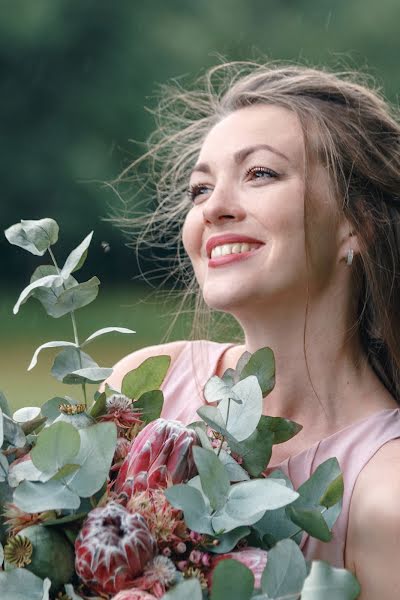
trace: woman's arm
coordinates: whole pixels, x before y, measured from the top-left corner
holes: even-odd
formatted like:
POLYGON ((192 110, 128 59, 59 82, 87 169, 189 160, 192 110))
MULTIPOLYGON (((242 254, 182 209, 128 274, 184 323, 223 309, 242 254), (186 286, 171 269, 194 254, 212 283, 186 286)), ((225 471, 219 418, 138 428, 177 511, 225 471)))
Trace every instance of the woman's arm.
POLYGON ((384 445, 362 471, 357 481, 352 498, 349 519, 346 554, 346 567, 354 571, 361 586, 361 594, 358 600, 392 600, 400 598, 400 439, 396 439, 384 445))

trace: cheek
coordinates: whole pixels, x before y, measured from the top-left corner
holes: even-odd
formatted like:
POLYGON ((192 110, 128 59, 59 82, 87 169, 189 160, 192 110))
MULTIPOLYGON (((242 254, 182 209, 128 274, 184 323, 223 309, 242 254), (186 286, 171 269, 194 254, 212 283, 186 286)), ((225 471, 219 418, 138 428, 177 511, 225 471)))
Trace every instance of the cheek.
POLYGON ((191 261, 196 277, 200 284, 204 276, 203 269, 204 271, 204 262, 201 255, 202 239, 202 229, 200 220, 198 215, 195 214, 195 210, 193 208, 188 214, 184 222, 182 233, 182 241, 186 252, 191 261))

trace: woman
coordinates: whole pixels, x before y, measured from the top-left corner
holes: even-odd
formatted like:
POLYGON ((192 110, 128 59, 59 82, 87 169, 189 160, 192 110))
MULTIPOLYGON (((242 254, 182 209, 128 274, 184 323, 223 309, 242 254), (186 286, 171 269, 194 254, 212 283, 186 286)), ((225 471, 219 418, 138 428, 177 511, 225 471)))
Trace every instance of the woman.
MULTIPOLYGON (((276 387, 264 401, 264 413, 290 418, 302 424, 304 429, 287 444, 275 446, 270 465, 282 467, 299 486, 323 460, 336 455, 344 472, 345 490, 342 513, 334 528, 334 540, 326 545, 306 537, 301 546, 307 558, 321 558, 354 571, 362 587, 361 600, 400 598, 400 579, 397 568, 400 545, 400 410, 400 318, 397 309, 400 296, 399 212, 400 208, 400 126, 378 93, 345 77, 307 68, 233 64, 211 70, 201 91, 169 93, 160 110, 169 110, 172 133, 161 123, 160 135, 146 156, 162 167, 156 182, 159 204, 148 227, 152 231, 175 231, 179 217, 183 217, 182 241, 207 307, 233 315, 244 331, 243 345, 180 341, 141 350, 120 360, 108 382, 118 388, 124 374, 151 355, 166 353, 172 356, 171 372, 164 384, 165 400, 164 416, 188 423, 196 418, 196 409, 204 402, 200 391, 208 377, 235 366, 244 349, 253 352, 266 345, 273 349, 276 361, 276 387)), ((126 229, 129 219, 118 220, 126 229)))

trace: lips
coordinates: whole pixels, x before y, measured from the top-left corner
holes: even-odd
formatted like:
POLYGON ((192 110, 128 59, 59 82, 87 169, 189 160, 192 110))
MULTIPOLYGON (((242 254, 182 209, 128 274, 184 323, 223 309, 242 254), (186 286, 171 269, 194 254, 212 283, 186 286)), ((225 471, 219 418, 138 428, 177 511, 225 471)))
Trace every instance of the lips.
POLYGON ((218 246, 222 246, 228 244, 246 244, 244 243, 253 244, 264 245, 264 242, 257 239, 242 235, 236 234, 224 234, 222 235, 214 236, 208 239, 206 243, 206 251, 208 258, 211 258, 211 253, 213 249, 218 246))

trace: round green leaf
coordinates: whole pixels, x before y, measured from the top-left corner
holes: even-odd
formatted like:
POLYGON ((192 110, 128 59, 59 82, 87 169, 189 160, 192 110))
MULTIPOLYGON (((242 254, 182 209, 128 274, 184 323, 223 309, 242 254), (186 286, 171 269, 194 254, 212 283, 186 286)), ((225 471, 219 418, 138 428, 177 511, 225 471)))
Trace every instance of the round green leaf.
POLYGON ((318 561, 313 561, 310 573, 304 582, 304 586, 301 595, 301 600, 321 600, 322 597, 325 600, 354 600, 360 595, 360 587, 354 575, 347 570, 335 568, 324 562, 318 561))
POLYGON ((61 276, 65 279, 69 277, 71 273, 79 269, 83 265, 87 255, 87 251, 91 241, 93 234, 92 230, 85 238, 70 254, 67 258, 65 263, 61 271, 61 276))
POLYGON ((46 472, 56 472, 66 464, 75 462, 73 459, 78 453, 80 446, 80 437, 77 429, 68 423, 58 422, 42 430, 38 437, 37 442, 31 453, 32 462, 40 470, 46 472))
POLYGON ((223 464, 212 450, 205 449, 199 446, 193 448, 193 455, 197 468, 201 482, 202 489, 208 498, 212 509, 217 510, 221 509, 227 499, 230 487, 230 480, 227 472, 223 464))
POLYGON ((218 563, 213 573, 212 578, 211 600, 250 600, 254 589, 254 576, 251 570, 238 561, 230 559, 225 559, 218 563))
POLYGON ((98 369, 98 364, 86 353, 74 347, 66 347, 56 355, 51 371, 52 375, 58 380, 62 382, 67 375, 81 369, 94 367, 98 369))
POLYGON ((190 597, 190 600, 202 600, 203 598, 202 591, 199 580, 196 578, 191 578, 193 579, 188 579, 181 582, 177 585, 171 588, 167 593, 163 595, 162 600, 188 600, 190 597))
POLYGON ((162 383, 166 375, 171 361, 171 357, 166 355, 158 355, 160 356, 151 357, 147 359, 136 368, 125 375, 122 381, 121 390, 123 394, 132 399, 137 399, 146 392, 158 389, 162 383))
POLYGON ((219 403, 218 407, 226 424, 226 428, 231 435, 237 440, 242 441, 249 437, 255 430, 259 422, 262 413, 263 401, 261 390, 256 378, 257 377, 251 376, 235 385, 232 389, 236 396, 242 400, 241 404, 232 401, 225 398, 219 403))
POLYGON ((42 256, 50 246, 56 243, 58 239, 59 227, 55 220, 47 218, 36 220, 21 220, 20 224, 15 224, 10 227, 4 232, 7 239, 10 243, 24 249, 37 256, 42 256))
POLYGON ((303 554, 295 542, 288 539, 279 542, 269 551, 267 564, 262 575, 261 583, 262 591, 267 594, 270 598, 274 598, 290 596, 297 597, 302 590, 304 581, 307 575, 306 563, 303 554))
POLYGON ((240 379, 242 380, 253 375, 257 378, 259 384, 262 391, 262 396, 264 397, 273 389, 275 382, 275 364, 274 355, 271 349, 267 347, 260 349, 253 354, 252 354, 243 367, 240 374, 240 379))
POLYGON ((190 485, 184 484, 178 484, 164 490, 164 493, 168 501, 175 507, 183 511, 185 522, 190 529, 199 533, 204 533, 213 535, 214 531, 211 525, 210 517, 208 509, 200 491, 190 485))

